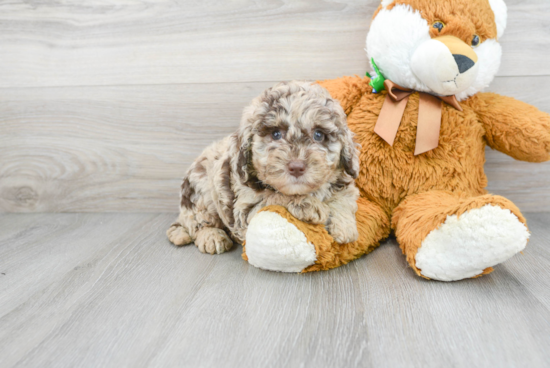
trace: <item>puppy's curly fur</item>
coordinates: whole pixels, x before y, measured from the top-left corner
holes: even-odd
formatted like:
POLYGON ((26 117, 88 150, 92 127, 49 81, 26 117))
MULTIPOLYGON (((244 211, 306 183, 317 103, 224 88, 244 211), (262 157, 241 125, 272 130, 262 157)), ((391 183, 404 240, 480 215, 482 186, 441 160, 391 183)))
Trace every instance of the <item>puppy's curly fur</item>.
POLYGON ((347 125, 345 113, 337 101, 333 100, 325 89, 318 85, 307 82, 284 82, 266 90, 245 109, 239 130, 232 135, 208 147, 190 167, 181 187, 181 209, 179 217, 166 233, 174 245, 184 245, 194 241, 201 252, 218 254, 230 249, 233 244, 230 236, 240 244, 244 241, 249 220, 264 206, 279 205, 286 207, 292 215, 303 221, 326 224, 327 229, 337 242, 343 243, 356 240, 358 236, 355 222, 356 202, 359 194, 354 184, 359 169, 358 148, 347 125))

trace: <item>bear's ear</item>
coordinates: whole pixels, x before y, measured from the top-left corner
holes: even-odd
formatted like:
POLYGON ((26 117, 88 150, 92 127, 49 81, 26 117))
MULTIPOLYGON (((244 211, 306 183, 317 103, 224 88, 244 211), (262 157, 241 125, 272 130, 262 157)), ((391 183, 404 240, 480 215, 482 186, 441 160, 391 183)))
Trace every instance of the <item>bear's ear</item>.
POLYGON ((505 31, 507 24, 507 7, 504 0, 488 0, 495 16, 495 21, 497 28, 497 38, 500 39, 505 31))

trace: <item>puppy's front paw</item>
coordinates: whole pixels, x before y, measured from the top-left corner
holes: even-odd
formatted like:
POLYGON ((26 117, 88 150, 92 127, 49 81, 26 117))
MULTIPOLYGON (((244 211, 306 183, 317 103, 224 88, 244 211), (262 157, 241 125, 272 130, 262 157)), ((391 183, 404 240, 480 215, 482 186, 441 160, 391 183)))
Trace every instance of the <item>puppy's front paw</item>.
POLYGON ((231 249, 233 245, 233 241, 229 237, 226 232, 221 229, 215 228, 203 228, 198 231, 195 240, 195 244, 202 253, 216 254, 220 254, 231 249))
POLYGON ((359 236, 358 231, 356 225, 355 219, 351 219, 348 221, 337 220, 332 218, 330 222, 327 226, 327 230, 337 243, 342 244, 350 243, 356 241, 359 236))
POLYGON ((177 246, 182 246, 191 243, 192 241, 191 237, 189 235, 179 223, 175 223, 166 232, 167 236, 172 243, 177 246))
POLYGON ((288 211, 295 217, 299 220, 302 221, 314 224, 324 224, 327 222, 330 212, 330 208, 326 204, 315 198, 308 198, 303 200, 298 203, 291 203, 288 207, 288 211))

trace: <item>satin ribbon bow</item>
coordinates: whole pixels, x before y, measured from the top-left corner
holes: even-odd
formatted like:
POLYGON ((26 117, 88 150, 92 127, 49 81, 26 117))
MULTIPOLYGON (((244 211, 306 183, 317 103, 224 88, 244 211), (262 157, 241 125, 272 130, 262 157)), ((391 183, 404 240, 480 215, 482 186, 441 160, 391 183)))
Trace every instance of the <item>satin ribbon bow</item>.
MULTIPOLYGON (((419 94, 419 109, 415 151, 414 156, 430 151, 438 147, 442 113, 442 109, 441 100, 452 106, 459 111, 464 111, 454 96, 435 96, 421 92, 419 94)), ((388 92, 376 124, 374 131, 377 134, 392 147, 399 127, 410 95, 416 91, 399 86, 387 79, 384 84, 388 92)))

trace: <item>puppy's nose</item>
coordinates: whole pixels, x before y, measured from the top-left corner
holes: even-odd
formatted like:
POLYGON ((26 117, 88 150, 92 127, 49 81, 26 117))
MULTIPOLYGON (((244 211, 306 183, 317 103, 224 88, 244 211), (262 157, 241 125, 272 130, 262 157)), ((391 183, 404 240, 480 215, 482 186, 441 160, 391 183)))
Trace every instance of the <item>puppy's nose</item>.
POLYGON ((460 74, 464 73, 472 68, 475 64, 475 62, 467 56, 459 54, 453 54, 453 56, 458 66, 460 74))
POLYGON ((305 173, 306 169, 306 164, 302 161, 293 161, 288 164, 289 174, 297 178, 301 176, 305 173))

